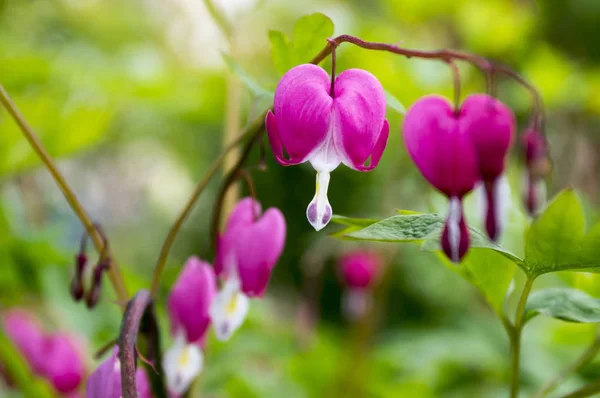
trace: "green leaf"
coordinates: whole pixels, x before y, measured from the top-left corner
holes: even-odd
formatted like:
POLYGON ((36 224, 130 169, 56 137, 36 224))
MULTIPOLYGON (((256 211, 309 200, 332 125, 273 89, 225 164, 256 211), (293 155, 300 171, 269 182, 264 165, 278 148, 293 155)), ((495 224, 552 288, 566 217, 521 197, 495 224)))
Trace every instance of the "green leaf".
POLYGON ((386 100, 386 102, 387 106, 398 112, 398 113, 403 115, 407 112, 403 104, 392 94, 386 89, 384 89, 386 100))
POLYGON ((599 259, 589 259, 591 263, 582 260, 580 253, 585 231, 585 221, 583 209, 580 201, 574 190, 568 189, 558 194, 541 215, 532 224, 526 235, 525 250, 525 263, 526 271, 532 275, 539 275, 550 272, 569 270, 585 270, 598 263, 599 259))
POLYGON ((326 39, 332 36, 334 31, 334 25, 330 18, 321 13, 314 13, 300 18, 296 23, 294 27, 292 49, 293 47, 295 65, 307 63, 325 47, 326 43, 326 39))
POLYGON ((222 53, 223 58, 226 63, 233 73, 239 77, 252 94, 256 97, 266 97, 272 100, 274 96, 274 93, 266 89, 252 77, 248 74, 246 70, 240 65, 228 54, 222 53))
POLYGON ((514 262, 509 258, 501 253, 480 248, 471 248, 458 266, 449 260, 445 255, 440 252, 439 257, 442 262, 449 268, 456 272, 481 291, 484 297, 493 310, 502 317, 504 313, 503 306, 508 289, 513 279, 516 267, 514 262))
POLYGON ((596 299, 581 291, 576 289, 566 288, 550 288, 535 291, 530 295, 525 308, 525 319, 528 320, 540 314, 571 322, 586 323, 595 323, 600 322, 600 299, 596 299))
POLYGON ((294 66, 292 58, 291 48, 291 44, 286 34, 280 31, 270 30, 268 34, 269 40, 271 44, 271 55, 274 67, 281 77, 287 71, 294 66))

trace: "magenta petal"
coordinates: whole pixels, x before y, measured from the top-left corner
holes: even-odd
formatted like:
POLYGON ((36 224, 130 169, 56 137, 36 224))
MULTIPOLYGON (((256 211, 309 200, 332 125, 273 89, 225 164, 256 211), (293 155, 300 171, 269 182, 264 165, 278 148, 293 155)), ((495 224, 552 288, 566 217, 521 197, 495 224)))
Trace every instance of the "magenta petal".
POLYGON ((15 345, 29 364, 33 371, 38 375, 42 375, 44 371, 44 367, 45 357, 43 352, 43 348, 45 343, 44 331, 34 317, 30 313, 19 310, 12 310, 3 315, 2 322, 3 328, 7 336, 15 345))
POLYGON ((283 249, 286 232, 285 220, 283 215, 277 208, 270 208, 265 213, 255 224, 247 228, 239 229, 235 234, 235 249, 238 265, 238 272, 243 292, 249 297, 262 296, 267 285, 272 270, 283 249))
POLYGON ((389 124, 387 120, 385 120, 378 140, 372 152, 369 166, 359 165, 349 166, 359 171, 369 171, 373 170, 377 166, 386 147, 389 136, 389 124))
POLYGON ((479 163, 479 168, 482 178, 487 181, 491 181, 498 177, 504 171, 505 158, 511 144, 515 126, 515 119, 512 110, 497 99, 484 94, 475 94, 466 98, 461 107, 460 116, 465 133, 471 136, 477 152, 479 163))
POLYGON ((303 161, 324 142, 330 127, 330 117, 333 100, 329 94, 330 83, 328 74, 321 67, 310 64, 303 64, 290 69, 281 79, 276 90, 274 100, 274 112, 276 119, 267 115, 267 132, 276 157, 284 160, 281 148, 285 148, 292 162, 298 163, 303 161))
POLYGON ((265 121, 265 125, 269 142, 276 160, 282 165, 285 166, 296 165, 306 160, 302 158, 298 159, 286 159, 284 155, 283 149, 283 145, 280 138, 275 115, 269 110, 266 117, 265 121))
POLYGON ((64 393, 68 393, 76 390, 83 378, 85 370, 84 365, 75 343, 70 336, 63 334, 57 334, 47 338, 44 353, 46 357, 45 370, 45 375, 59 392, 64 393))
POLYGON ((215 296, 217 290, 215 274, 210 264, 202 261, 196 257, 190 257, 187 261, 172 289, 169 295, 168 302, 169 314, 171 319, 172 327, 175 333, 182 328, 185 332, 187 340, 189 343, 198 342, 201 344, 210 324, 209 308, 211 303, 215 296))
POLYGON ((472 189, 479 178, 477 158, 474 146, 469 136, 461 129, 460 120, 455 114, 453 107, 446 99, 440 96, 431 95, 422 98, 412 105, 406 114, 403 126, 403 136, 409 154, 425 178, 435 187, 448 196, 462 197, 472 189))
MULTIPOLYGON (((385 94, 383 88, 375 76, 366 71, 358 69, 350 69, 343 72, 335 79, 335 95, 333 108, 334 114, 334 122, 332 127, 337 149, 343 148, 346 158, 343 163, 355 169, 360 169, 371 155, 375 147, 380 141, 380 136, 383 131, 386 108, 385 94)), ((382 152, 386 145, 378 149, 382 152)))

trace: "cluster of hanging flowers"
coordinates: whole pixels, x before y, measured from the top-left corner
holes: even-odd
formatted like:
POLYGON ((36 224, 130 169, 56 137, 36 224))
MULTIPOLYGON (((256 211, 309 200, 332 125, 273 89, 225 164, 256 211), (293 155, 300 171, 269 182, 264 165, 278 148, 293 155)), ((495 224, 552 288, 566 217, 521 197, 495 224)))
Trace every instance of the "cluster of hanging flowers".
MULTIPOLYGON (((165 353, 162 363, 170 395, 174 397, 184 394, 192 382, 203 371, 204 359, 203 352, 208 332, 212 324, 217 340, 228 340, 242 324, 247 314, 251 299, 262 297, 268 284, 271 273, 283 249, 286 233, 286 225, 282 212, 275 208, 269 208, 263 214, 260 204, 252 198, 243 198, 236 206, 227 221, 225 231, 219 236, 214 267, 196 257, 189 257, 170 292, 168 299, 168 308, 173 344, 165 353), (218 290, 218 280, 222 282, 218 290)), ((87 398, 120 397, 121 385, 118 348, 94 373, 88 381, 87 398)), ((142 398, 150 396, 146 375, 139 370, 136 376, 138 394, 142 398)))

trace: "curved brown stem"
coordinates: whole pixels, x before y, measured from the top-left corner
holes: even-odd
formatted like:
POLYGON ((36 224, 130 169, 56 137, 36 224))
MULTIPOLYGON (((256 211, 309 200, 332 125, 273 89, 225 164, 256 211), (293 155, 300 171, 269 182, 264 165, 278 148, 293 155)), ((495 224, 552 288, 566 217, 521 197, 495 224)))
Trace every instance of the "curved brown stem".
POLYGON ((318 64, 331 54, 334 48, 345 42, 370 50, 385 51, 411 58, 434 59, 449 63, 454 60, 460 60, 468 62, 486 72, 494 71, 495 73, 504 75, 513 79, 529 91, 533 98, 534 105, 533 106, 532 127, 543 132, 543 124, 544 114, 543 103, 540 95, 533 85, 532 85, 520 75, 508 67, 492 61, 482 56, 466 52, 450 49, 444 49, 432 51, 425 51, 402 48, 392 44, 365 41, 350 35, 341 35, 329 40, 327 44, 309 63, 318 64))

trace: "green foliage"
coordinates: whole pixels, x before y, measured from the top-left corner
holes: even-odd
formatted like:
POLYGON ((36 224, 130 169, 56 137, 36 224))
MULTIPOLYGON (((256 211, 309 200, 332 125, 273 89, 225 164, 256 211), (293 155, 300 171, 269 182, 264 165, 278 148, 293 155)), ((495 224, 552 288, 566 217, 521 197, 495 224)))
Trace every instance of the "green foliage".
POLYGON ((528 274, 535 276, 550 272, 565 271, 579 271, 600 272, 600 249, 598 244, 600 236, 600 225, 595 226, 589 234, 585 235, 585 219, 582 205, 575 191, 570 188, 558 194, 541 215, 535 220, 526 234, 525 251, 525 269, 528 274))
POLYGON ((315 13, 300 18, 296 23, 293 30, 293 40, 290 40, 285 33, 273 30, 269 31, 269 38, 271 45, 271 52, 273 63, 277 72, 282 75, 294 66, 309 62, 326 44, 326 39, 332 36, 334 31, 334 25, 330 18, 320 13, 315 13))
POLYGON ((525 309, 525 319, 528 320, 540 314, 567 321, 582 323, 595 323, 600 322, 600 301, 577 289, 565 288, 548 288, 535 291, 529 296, 525 309))
POLYGON ((261 85, 254 77, 250 76, 246 70, 239 64, 228 54, 222 53, 223 58, 226 63, 233 73, 237 75, 248 89, 254 97, 260 98, 263 97, 271 101, 273 100, 274 93, 268 90, 261 85))

